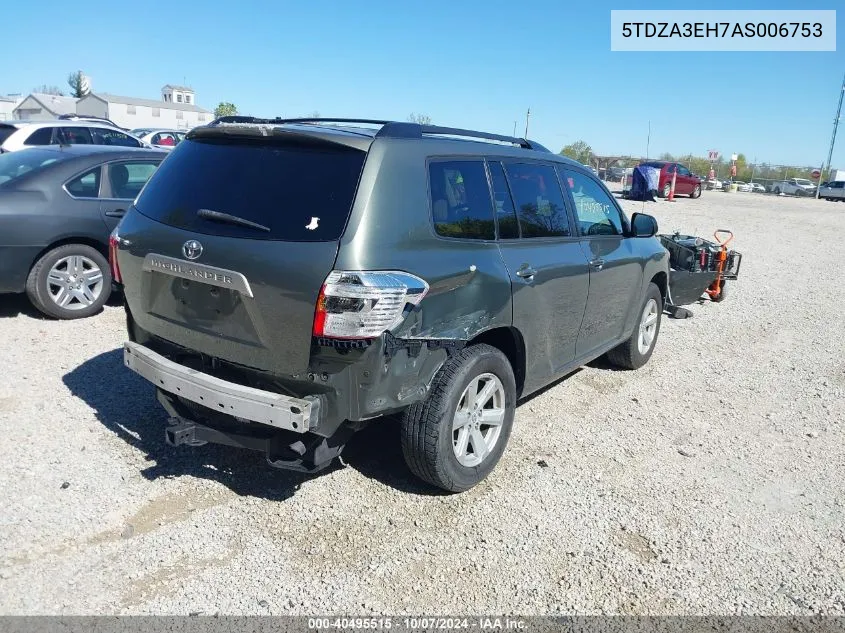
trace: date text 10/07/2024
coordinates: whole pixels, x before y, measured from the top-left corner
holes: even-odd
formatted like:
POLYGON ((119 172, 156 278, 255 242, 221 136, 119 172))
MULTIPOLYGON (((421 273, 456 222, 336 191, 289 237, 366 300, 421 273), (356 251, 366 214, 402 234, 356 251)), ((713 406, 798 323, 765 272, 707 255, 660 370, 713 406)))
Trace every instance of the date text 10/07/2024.
POLYGON ((528 629, 527 623, 521 619, 494 617, 460 618, 432 617, 408 617, 396 618, 384 617, 356 618, 308 618, 308 628, 314 630, 388 630, 392 629, 403 630, 506 630, 519 631, 528 629))

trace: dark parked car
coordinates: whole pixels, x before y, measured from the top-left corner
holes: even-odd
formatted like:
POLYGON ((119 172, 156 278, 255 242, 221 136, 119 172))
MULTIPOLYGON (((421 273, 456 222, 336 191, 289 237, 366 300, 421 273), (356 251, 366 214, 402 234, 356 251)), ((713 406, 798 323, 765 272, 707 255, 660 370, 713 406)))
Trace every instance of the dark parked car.
POLYGON ((640 163, 640 165, 654 167, 660 171, 658 191, 658 195, 665 198, 669 196, 673 175, 676 171, 675 195, 687 195, 692 198, 698 198, 701 194, 703 180, 698 176, 692 173, 680 163, 661 161, 648 161, 640 163))
POLYGON ((26 292, 32 302, 40 311, 55 318, 70 319, 88 316, 98 311, 107 300, 111 291, 111 276, 107 260, 109 234, 167 153, 157 150, 80 145, 67 147, 50 146, 0 154, 0 293, 26 292))
POLYGON ((170 154, 112 235, 113 274, 124 284, 129 339, 124 348, 125 364, 154 384, 171 420, 165 436, 172 445, 213 442, 264 451, 272 466, 317 471, 339 454, 350 435, 370 420, 387 413, 401 413, 401 449, 412 472, 449 492, 469 489, 491 472, 508 442, 518 398, 531 394, 602 354, 621 367, 638 368, 648 361, 657 339, 668 276, 668 254, 657 239, 654 218, 636 213, 629 222, 612 194, 586 167, 523 139, 409 123, 367 122, 372 127, 352 127, 345 122, 240 119, 196 128, 170 154))

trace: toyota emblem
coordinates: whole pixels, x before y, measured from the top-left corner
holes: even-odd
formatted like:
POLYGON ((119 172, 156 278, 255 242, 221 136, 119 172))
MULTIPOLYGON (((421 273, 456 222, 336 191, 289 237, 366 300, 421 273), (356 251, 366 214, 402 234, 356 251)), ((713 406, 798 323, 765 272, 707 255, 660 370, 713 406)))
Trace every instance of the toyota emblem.
POLYGON ((203 251, 203 247, 201 243, 196 240, 189 240, 183 244, 182 250, 185 257, 189 260, 194 260, 200 257, 203 251))

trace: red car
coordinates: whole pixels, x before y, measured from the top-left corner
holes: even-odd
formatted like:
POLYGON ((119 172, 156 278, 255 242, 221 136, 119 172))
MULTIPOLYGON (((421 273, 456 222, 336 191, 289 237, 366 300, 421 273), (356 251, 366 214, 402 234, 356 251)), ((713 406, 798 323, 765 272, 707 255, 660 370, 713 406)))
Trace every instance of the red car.
POLYGON ((692 173, 680 163, 661 161, 649 161, 640 163, 640 165, 653 167, 660 170, 658 190, 658 195, 665 198, 669 196, 673 175, 676 171, 675 195, 687 195, 692 198, 697 198, 701 195, 702 185, 702 179, 692 173))

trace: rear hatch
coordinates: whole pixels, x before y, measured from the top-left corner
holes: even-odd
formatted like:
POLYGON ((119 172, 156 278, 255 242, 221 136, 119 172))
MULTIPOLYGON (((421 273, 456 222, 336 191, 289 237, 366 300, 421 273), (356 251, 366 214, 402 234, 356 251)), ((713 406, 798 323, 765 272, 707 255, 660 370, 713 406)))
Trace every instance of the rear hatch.
POLYGON ((222 126, 197 130, 174 149, 145 187, 119 227, 118 265, 128 307, 136 324, 150 334, 206 355, 281 375, 304 373, 309 361, 315 307, 321 287, 334 264, 340 239, 348 220, 371 137, 338 132, 239 126, 222 126))

